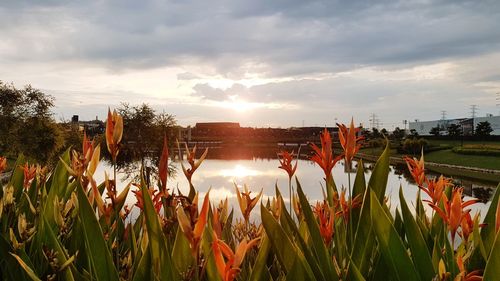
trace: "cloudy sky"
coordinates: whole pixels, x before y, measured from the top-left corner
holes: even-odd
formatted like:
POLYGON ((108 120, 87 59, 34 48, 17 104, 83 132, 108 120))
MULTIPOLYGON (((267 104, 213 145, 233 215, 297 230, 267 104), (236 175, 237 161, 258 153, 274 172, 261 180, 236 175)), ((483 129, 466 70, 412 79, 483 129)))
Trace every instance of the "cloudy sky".
POLYGON ((500 1, 315 1, 311 0, 141 1, 132 0, 102 1, 29 1, 3 0, 0 5, 0 80, 13 83, 19 87, 29 83, 56 98, 55 117, 68 119, 75 113, 83 119, 103 118, 108 106, 115 107, 124 102, 135 104, 146 102, 158 110, 174 114, 182 126, 201 121, 237 121, 247 126, 322 126, 347 121, 352 117, 369 127, 370 114, 375 113, 382 126, 391 129, 402 124, 403 119, 439 119, 443 109, 449 118, 470 116, 470 104, 478 105, 478 115, 499 114, 495 93, 500 92, 500 1))

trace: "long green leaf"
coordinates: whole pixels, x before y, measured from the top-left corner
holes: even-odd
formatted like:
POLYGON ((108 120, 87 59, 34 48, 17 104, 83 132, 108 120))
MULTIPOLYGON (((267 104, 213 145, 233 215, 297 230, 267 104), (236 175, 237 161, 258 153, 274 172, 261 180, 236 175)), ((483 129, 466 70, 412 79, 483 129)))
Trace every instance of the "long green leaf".
POLYGON ((261 203, 261 209, 262 223, 280 264, 284 267, 286 273, 291 274, 293 270, 296 278, 296 280, 315 280, 314 276, 304 257, 297 247, 286 234, 281 226, 277 222, 269 211, 261 203))
POLYGON ((83 232, 86 246, 96 279, 99 280, 119 280, 118 273, 112 259, 112 256, 104 237, 102 230, 93 210, 81 185, 77 185, 77 192, 79 207, 79 218, 82 224, 83 232))
POLYGON ((492 250, 487 262, 483 276, 483 280, 497 280, 500 275, 500 232, 498 232, 495 239, 492 250))
POLYGON ((420 280, 419 276, 405 248, 403 243, 396 230, 391 223, 391 221, 377 199, 377 194, 372 191, 371 194, 371 201, 372 205, 371 210, 373 229, 379 243, 382 256, 394 275, 398 280, 407 281, 420 280))
POLYGON ((411 251, 411 255, 414 263, 423 281, 424 280, 431 280, 436 274, 433 266, 432 261, 431 255, 428 250, 427 245, 413 216, 406 202, 401 187, 400 189, 399 196, 400 200, 400 204, 402 212, 404 223, 405 231, 411 251))
POLYGON ((141 188, 144 204, 144 217, 147 229, 148 238, 149 242, 148 247, 150 247, 153 272, 162 280, 178 280, 180 276, 177 271, 167 247, 167 240, 164 235, 161 228, 158 215, 153 205, 152 200, 144 180, 141 180, 141 188))
POLYGON ((313 249, 319 265, 323 271, 323 275, 330 280, 338 280, 339 277, 333 266, 332 260, 324 243, 319 228, 318 224, 315 218, 308 201, 297 178, 296 178, 298 197, 299 195, 299 200, 305 220, 307 224, 309 232, 311 236, 313 249))

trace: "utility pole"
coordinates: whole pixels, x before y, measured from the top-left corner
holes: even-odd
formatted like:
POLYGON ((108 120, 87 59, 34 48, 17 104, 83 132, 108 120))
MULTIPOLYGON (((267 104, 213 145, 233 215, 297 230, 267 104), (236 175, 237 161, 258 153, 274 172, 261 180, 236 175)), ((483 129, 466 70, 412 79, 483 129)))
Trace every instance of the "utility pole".
POLYGON ((475 116, 476 118, 477 109, 477 105, 471 105, 471 110, 472 126, 472 135, 476 134, 475 133, 474 122, 475 116))
POLYGON ((380 121, 377 117, 378 116, 374 113, 372 113, 369 120, 371 122, 371 126, 372 128, 376 128, 379 129, 380 121))
POLYGON ((441 113, 441 118, 442 120, 446 120, 446 116, 447 112, 446 110, 442 110, 441 113))
POLYGON ((496 94, 496 107, 499 109, 498 114, 500 117, 500 92, 499 92, 497 93, 496 94))
POLYGON ((471 112, 470 111, 471 115, 471 118, 475 118, 477 113, 478 107, 477 105, 472 105, 470 106, 471 112))
POLYGON ((408 124, 408 120, 403 120, 404 128, 405 132, 406 132, 407 124, 408 124))

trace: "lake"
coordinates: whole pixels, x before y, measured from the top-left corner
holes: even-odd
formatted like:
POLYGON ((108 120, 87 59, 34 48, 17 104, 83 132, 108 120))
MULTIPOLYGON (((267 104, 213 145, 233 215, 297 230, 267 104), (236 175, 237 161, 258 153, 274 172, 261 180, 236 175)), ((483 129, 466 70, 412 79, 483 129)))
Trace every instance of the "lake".
MULTIPOLYGON (((200 193, 200 199, 211 187, 210 198, 213 204, 227 198, 230 204, 235 210, 235 216, 239 218, 240 214, 235 193, 234 183, 240 186, 247 185, 254 195, 263 189, 263 201, 275 195, 275 185, 277 184, 287 203, 288 201, 288 174, 283 170, 278 168, 279 162, 276 156, 277 148, 264 148, 252 149, 237 147, 232 149, 222 148, 213 148, 209 150, 208 157, 194 174, 192 180, 195 187, 200 193)), ((418 189, 405 167, 391 166, 388 181, 386 195, 390 200, 392 210, 399 205, 399 189, 401 185, 405 197, 408 202, 414 202, 418 189)), ((323 199, 321 187, 324 183, 322 169, 305 158, 305 153, 298 161, 298 166, 296 174, 306 195, 312 202, 323 199)), ((477 182, 455 177, 455 182, 463 187, 467 198, 475 197, 481 199, 482 203, 473 205, 473 215, 479 209, 484 216, 489 204, 489 200, 497 184, 485 182, 477 182)), ((177 171, 174 175, 169 177, 167 185, 171 191, 179 189, 183 194, 188 194, 189 186, 187 180, 182 172, 179 162, 173 162, 177 171)), ((341 160, 333 169, 333 177, 338 188, 348 187, 348 178, 344 164, 341 160)), ((104 170, 111 174, 112 168, 104 161, 99 165, 95 178, 99 182, 104 179, 104 170)), ((366 163, 365 167, 365 178, 368 183, 374 163, 366 163)), ((134 196, 130 192, 126 204, 133 205, 136 201, 134 196)), ((119 179, 117 187, 121 190, 130 180, 123 181, 119 179)), ((252 214, 254 219, 259 217, 259 209, 257 205, 252 214)), ((353 162, 352 181, 355 177, 357 162, 353 162)), ((427 198, 426 194, 422 193, 423 199, 427 198)), ((120 179, 124 174, 118 173, 120 179)))

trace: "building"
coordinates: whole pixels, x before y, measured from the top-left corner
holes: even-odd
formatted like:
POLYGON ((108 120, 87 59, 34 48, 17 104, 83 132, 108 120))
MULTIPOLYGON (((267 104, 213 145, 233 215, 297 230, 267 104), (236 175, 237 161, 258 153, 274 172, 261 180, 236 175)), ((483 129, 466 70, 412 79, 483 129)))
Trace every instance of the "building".
POLYGON ((447 128, 452 124, 456 124, 461 126, 463 130, 463 135, 472 135, 478 123, 486 121, 489 122, 493 130, 492 135, 500 135, 500 116, 490 116, 483 117, 469 118, 445 119, 429 121, 421 121, 417 120, 409 123, 409 130, 415 130, 418 134, 423 136, 430 135, 430 131, 437 126, 440 130, 441 135, 447 135, 448 133, 447 128))

